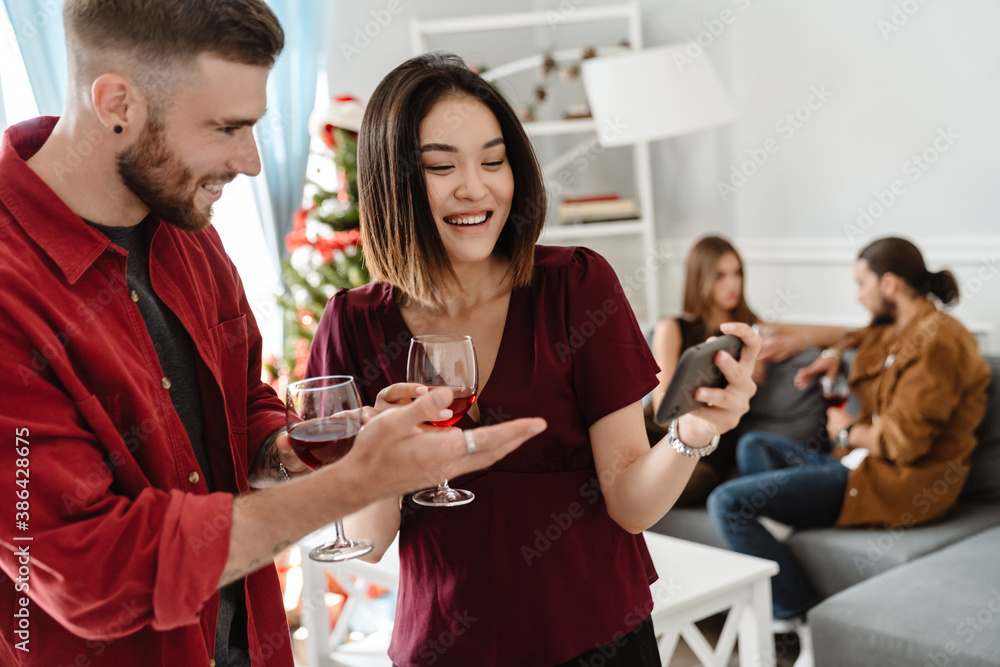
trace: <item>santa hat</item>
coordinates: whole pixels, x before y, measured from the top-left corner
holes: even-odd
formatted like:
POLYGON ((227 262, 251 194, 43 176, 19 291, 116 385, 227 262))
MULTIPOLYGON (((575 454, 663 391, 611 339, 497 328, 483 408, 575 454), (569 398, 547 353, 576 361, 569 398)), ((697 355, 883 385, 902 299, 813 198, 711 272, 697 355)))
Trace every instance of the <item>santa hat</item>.
POLYGON ((327 125, 353 132, 359 132, 364 111, 364 106, 361 101, 351 95, 333 96, 325 107, 315 109, 310 118, 310 127, 313 135, 322 136, 327 130, 327 125))

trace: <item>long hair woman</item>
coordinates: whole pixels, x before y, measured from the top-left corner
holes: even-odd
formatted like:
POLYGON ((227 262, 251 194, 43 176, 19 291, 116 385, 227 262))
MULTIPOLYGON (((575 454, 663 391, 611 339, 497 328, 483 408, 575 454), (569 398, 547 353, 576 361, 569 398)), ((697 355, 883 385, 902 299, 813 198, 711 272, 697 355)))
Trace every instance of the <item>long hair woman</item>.
POLYGON ((603 258, 588 249, 535 246, 547 210, 540 172, 531 145, 511 108, 498 92, 454 55, 428 54, 407 61, 387 75, 371 97, 361 129, 358 152, 362 242, 373 284, 336 293, 325 310, 310 357, 309 374, 347 373, 357 377, 365 400, 378 408, 406 402, 425 389, 406 381, 406 348, 412 335, 469 334, 475 342, 480 378, 477 401, 455 426, 463 429, 525 415, 546 417, 549 428, 488 470, 451 481, 476 495, 472 503, 448 509, 418 506, 409 498, 374 505, 348 520, 350 530, 376 542, 376 559, 399 533, 401 580, 390 656, 397 665, 573 665, 599 658, 604 665, 659 665, 649 614, 652 608, 649 586, 656 576, 640 533, 670 509, 702 451, 745 412, 753 386, 750 376, 760 342, 747 325, 722 325, 746 341, 744 360, 717 359, 731 384, 724 390, 702 390, 714 406, 683 416, 677 425, 679 449, 666 441, 650 449, 643 427, 640 399, 656 385, 656 366, 612 269, 603 258))
MULTIPOLYGON (((721 333, 721 325, 725 322, 741 322, 748 325, 755 325, 758 318, 747 305, 744 292, 743 262, 736 248, 727 240, 719 236, 709 235, 698 240, 690 250, 686 262, 682 316, 660 320, 654 330, 652 347, 659 369, 657 388, 653 391, 651 409, 654 414, 664 396, 680 356, 687 349, 721 333)), ((681 506, 703 504, 712 490, 735 470, 735 441, 722 437, 718 450, 711 456, 699 460, 678 502, 681 506)), ((652 438, 661 438, 664 431, 647 419, 647 426, 652 438)))

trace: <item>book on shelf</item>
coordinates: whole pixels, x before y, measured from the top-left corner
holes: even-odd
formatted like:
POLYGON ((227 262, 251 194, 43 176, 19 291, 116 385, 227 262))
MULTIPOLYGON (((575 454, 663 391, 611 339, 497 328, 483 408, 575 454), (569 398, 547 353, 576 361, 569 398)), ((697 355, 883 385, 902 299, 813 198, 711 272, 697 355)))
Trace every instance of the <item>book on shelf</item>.
POLYGON ((576 197, 567 197, 563 198, 562 203, 567 204, 573 204, 578 203, 600 201, 617 200, 621 199, 620 195, 613 193, 609 193, 605 194, 599 194, 576 197))
POLYGON ((621 198, 616 195, 600 195, 592 197, 568 199, 558 206, 558 219, 561 224, 574 224, 635 219, 639 217, 640 213, 637 201, 632 198, 621 198))

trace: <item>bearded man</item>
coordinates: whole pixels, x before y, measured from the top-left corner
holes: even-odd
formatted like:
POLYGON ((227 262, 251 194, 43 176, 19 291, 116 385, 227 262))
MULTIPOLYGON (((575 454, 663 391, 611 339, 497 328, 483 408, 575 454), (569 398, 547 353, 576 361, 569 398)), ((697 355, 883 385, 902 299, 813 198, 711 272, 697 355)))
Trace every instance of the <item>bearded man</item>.
POLYGON ((453 397, 448 389, 427 392, 407 406, 386 411, 366 424, 350 453, 336 464, 310 474, 289 446, 283 403, 261 379, 261 339, 238 275, 210 221, 212 206, 236 174, 257 175, 260 165, 252 128, 266 111, 265 81, 285 42, 281 26, 263 0, 67 0, 63 6, 71 82, 63 116, 31 120, 6 130, 0 152, 0 416, 3 519, 0 523, 0 607, 8 611, 0 622, 0 665, 293 666, 292 653, 273 557, 297 539, 367 505, 491 465, 544 427, 542 420, 524 419, 466 432, 420 427, 421 422, 441 419, 453 397))

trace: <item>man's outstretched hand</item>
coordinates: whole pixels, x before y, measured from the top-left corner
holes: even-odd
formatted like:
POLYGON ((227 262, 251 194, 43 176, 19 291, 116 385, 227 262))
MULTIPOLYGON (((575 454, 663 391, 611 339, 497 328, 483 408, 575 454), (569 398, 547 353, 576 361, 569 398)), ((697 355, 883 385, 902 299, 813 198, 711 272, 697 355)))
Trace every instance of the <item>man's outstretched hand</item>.
POLYGON ((540 418, 524 418, 472 430, 475 440, 475 453, 468 453, 465 437, 460 429, 426 426, 424 422, 446 420, 452 413, 447 407, 453 401, 453 392, 447 388, 436 388, 420 395, 407 404, 386 409, 370 420, 360 432, 351 451, 340 463, 351 463, 364 477, 378 496, 406 493, 436 485, 444 480, 488 467, 546 428, 546 422, 540 418))
POLYGON ((822 375, 834 377, 839 370, 841 362, 838 357, 830 356, 818 358, 808 365, 798 370, 793 381, 795 386, 801 390, 806 389, 813 378, 822 375))

